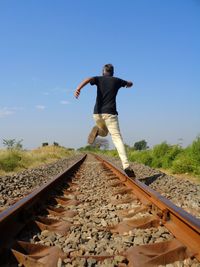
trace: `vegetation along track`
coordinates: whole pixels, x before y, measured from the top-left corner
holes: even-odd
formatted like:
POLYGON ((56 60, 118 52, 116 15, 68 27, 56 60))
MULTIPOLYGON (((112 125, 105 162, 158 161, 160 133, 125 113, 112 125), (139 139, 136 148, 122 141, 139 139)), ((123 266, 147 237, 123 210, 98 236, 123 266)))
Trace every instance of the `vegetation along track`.
POLYGON ((174 266, 200 266, 200 220, 194 217, 174 205, 168 200, 137 180, 133 181, 112 164, 97 156, 87 154, 64 172, 45 185, 19 201, 9 208, 0 213, 0 266, 44 266, 48 267, 65 266, 120 266, 165 266, 170 263, 174 266))

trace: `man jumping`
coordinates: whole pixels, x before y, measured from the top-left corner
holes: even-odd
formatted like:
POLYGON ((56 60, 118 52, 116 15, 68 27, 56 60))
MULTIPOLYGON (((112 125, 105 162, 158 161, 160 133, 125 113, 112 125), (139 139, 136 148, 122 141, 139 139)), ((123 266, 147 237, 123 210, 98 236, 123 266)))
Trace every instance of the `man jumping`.
POLYGON ((106 136, 109 132, 111 136, 113 142, 117 150, 122 163, 123 168, 126 174, 130 177, 134 178, 135 176, 134 172, 130 166, 125 149, 125 148, 120 131, 118 119, 118 114, 116 108, 116 98, 118 91, 121 87, 130 87, 134 84, 132 82, 123 80, 119 78, 113 76, 114 72, 114 68, 112 64, 106 64, 103 68, 103 76, 97 76, 85 79, 82 83, 80 83, 75 92, 74 95, 77 99, 79 97, 81 89, 89 83, 97 86, 97 92, 96 103, 94 107, 94 112, 93 117, 96 123, 88 137, 88 143, 92 144, 97 136, 106 136))

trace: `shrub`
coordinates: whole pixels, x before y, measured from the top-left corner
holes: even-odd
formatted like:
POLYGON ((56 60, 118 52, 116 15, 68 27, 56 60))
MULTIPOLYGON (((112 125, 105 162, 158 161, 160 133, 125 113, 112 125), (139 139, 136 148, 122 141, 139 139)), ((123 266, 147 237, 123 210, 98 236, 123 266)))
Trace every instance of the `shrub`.
POLYGON ((190 158, 186 152, 183 153, 175 159, 173 163, 172 164, 172 169, 173 173, 189 173, 193 172, 194 168, 192 159, 190 158))
POLYGON ((200 163, 200 136, 198 136, 193 142, 190 149, 192 150, 190 151, 192 159, 196 162, 195 163, 199 165, 200 163))
POLYGON ((183 150, 180 146, 176 145, 170 145, 165 142, 155 146, 154 147, 152 151, 152 162, 151 166, 153 167, 160 168, 165 168, 165 169, 173 167, 172 166, 172 164, 175 159, 183 150))
POLYGON ((180 173, 194 173, 192 174, 200 175, 200 137, 197 137, 196 140, 193 141, 192 145, 188 146, 175 160, 172 165, 172 168, 173 172, 180 173))
POLYGON ((146 150, 148 151, 133 151, 128 154, 128 157, 130 161, 136 161, 143 164, 150 166, 151 166, 152 162, 152 154, 150 150, 146 150))
POLYGON ((11 150, 13 151, 10 151, 4 155, 0 158, 0 168, 6 172, 11 172, 13 171, 20 165, 21 157, 20 153, 17 151, 11 150))
POLYGON ((151 166, 152 164, 153 159, 151 153, 151 151, 143 151, 145 152, 140 152, 139 162, 140 162, 146 165, 151 166))
POLYGON ((163 143, 154 146, 153 149, 153 156, 159 158, 163 157, 167 152, 168 151, 170 146, 165 142, 161 142, 163 143))
POLYGON ((162 162, 162 168, 166 168, 165 169, 173 167, 172 166, 173 162, 177 156, 183 152, 183 150, 180 146, 176 145, 172 146, 170 146, 168 150, 164 156, 163 155, 162 162))
POLYGON ((138 157, 138 152, 134 151, 130 151, 128 154, 128 158, 129 160, 134 162, 137 161, 138 157))
POLYGON ((162 143, 154 146, 152 152, 152 159, 153 157, 152 163, 152 167, 159 168, 163 167, 162 166, 163 157, 165 156, 168 151, 170 147, 166 142, 164 142, 162 143))

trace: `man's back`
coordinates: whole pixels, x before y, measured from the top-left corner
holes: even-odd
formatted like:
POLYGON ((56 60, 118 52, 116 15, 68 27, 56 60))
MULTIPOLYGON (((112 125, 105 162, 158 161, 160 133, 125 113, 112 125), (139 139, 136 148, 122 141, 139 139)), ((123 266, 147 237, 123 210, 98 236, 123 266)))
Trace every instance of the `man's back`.
POLYGON ((97 94, 96 103, 94 109, 94 114, 101 114, 106 113, 116 115, 114 114, 118 114, 116 108, 116 98, 118 91, 121 87, 123 87, 127 86, 127 82, 119 78, 113 77, 114 76, 109 76, 103 75, 105 76, 97 76, 93 77, 90 83, 92 85, 96 85, 97 87, 97 94))

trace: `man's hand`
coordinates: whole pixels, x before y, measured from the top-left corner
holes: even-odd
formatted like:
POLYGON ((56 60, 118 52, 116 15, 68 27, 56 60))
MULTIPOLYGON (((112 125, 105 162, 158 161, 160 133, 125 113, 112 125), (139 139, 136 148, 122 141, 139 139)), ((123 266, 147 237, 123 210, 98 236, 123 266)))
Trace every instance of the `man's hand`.
POLYGON ((132 86, 134 84, 130 81, 127 81, 127 83, 126 87, 128 88, 132 86))
POLYGON ((86 79, 81 83, 79 85, 74 93, 74 95, 77 99, 79 97, 81 89, 85 86, 90 82, 92 81, 92 78, 88 78, 86 79))
POLYGON ((74 96, 78 99, 78 98, 80 94, 80 89, 78 89, 74 92, 74 96))

